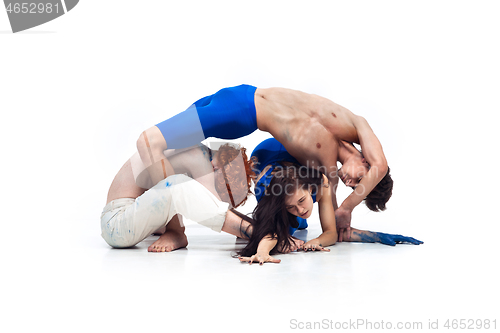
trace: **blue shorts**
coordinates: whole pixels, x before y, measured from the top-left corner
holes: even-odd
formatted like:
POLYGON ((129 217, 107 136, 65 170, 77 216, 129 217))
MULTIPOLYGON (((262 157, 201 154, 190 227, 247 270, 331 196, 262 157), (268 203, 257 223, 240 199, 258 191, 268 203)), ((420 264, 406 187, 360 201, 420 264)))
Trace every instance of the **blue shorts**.
MULTIPOLYGON (((270 138, 261 142, 254 150, 251 157, 257 160, 254 170, 256 173, 260 173, 268 165, 272 166, 259 180, 255 185, 255 194, 257 201, 260 201, 265 192, 266 187, 270 184, 273 176, 271 174, 275 167, 280 165, 279 162, 284 161, 300 164, 295 158, 288 153, 283 145, 274 138, 270 138)), ((298 224, 298 228, 294 228, 290 227, 289 230, 290 236, 298 229, 304 229, 308 227, 307 220, 296 216, 298 224)), ((313 195, 313 201, 316 201, 315 195, 313 195)))
POLYGON ((214 137, 222 139, 236 139, 250 134, 257 129, 256 112, 254 98, 256 87, 248 85, 239 85, 239 86, 222 89, 212 95, 202 98, 196 102, 186 110, 156 125, 160 130, 165 139, 169 149, 176 149, 188 147, 195 145, 209 137, 214 137))

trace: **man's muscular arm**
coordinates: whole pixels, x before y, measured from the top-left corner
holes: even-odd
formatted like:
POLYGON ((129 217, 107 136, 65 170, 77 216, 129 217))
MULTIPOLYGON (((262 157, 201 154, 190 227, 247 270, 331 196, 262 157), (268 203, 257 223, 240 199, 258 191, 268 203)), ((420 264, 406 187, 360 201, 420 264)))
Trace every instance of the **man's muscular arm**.
POLYGON ((344 201, 339 209, 351 212, 357 205, 363 201, 366 197, 384 177, 386 175, 388 168, 387 162, 380 142, 367 122, 363 117, 355 116, 353 123, 356 129, 364 158, 370 166, 369 170, 359 183, 356 188, 344 201))

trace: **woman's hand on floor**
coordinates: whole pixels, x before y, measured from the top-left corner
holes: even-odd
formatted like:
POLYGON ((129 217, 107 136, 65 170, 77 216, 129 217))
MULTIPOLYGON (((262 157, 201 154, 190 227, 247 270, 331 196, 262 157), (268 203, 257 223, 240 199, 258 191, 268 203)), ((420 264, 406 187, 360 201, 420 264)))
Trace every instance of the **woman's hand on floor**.
POLYGON ((279 244, 278 247, 278 252, 284 254, 296 251, 301 249, 302 245, 305 243, 304 241, 292 236, 291 235, 290 243, 290 247, 286 249, 284 248, 283 244, 279 244))
POLYGON ((242 262, 247 262, 252 265, 252 262, 259 262, 260 266, 267 262, 272 263, 280 263, 281 261, 280 259, 276 259, 271 256, 267 253, 258 253, 250 257, 239 257, 241 263, 242 262))
POLYGON ((302 245, 301 249, 305 251, 325 251, 329 252, 331 250, 322 246, 322 245, 317 238, 315 239, 313 239, 307 242, 302 245))

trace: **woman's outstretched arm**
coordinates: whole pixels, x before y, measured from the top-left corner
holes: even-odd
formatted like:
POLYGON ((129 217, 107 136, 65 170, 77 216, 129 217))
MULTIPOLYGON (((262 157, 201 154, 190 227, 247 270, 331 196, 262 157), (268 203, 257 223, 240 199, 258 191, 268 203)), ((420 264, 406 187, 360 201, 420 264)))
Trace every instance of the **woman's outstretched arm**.
POLYGON ((318 191, 316 196, 319 208, 319 216, 322 229, 322 234, 316 238, 309 241, 302 245, 302 250, 309 251, 314 251, 318 250, 325 251, 330 251, 324 247, 334 245, 337 241, 338 237, 335 216, 332 200, 332 195, 329 186, 329 182, 327 177, 323 174, 323 184, 318 191))
POLYGON ((247 262, 250 264, 253 262, 259 262, 260 266, 266 262, 276 263, 280 263, 281 261, 280 259, 276 259, 269 255, 269 254, 277 244, 277 237, 271 235, 267 235, 260 241, 257 249, 257 253, 249 257, 241 257, 239 258, 241 262, 247 262))

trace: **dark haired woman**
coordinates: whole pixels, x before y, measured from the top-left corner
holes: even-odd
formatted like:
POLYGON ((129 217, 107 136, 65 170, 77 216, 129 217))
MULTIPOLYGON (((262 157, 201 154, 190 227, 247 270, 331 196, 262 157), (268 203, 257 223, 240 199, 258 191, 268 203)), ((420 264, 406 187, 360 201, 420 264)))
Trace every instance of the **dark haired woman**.
POLYGON ((319 206, 319 216, 323 234, 301 245, 301 249, 307 251, 312 250, 329 251, 326 247, 335 244, 338 238, 333 205, 327 177, 316 170, 286 162, 280 167, 276 167, 273 173, 273 177, 260 200, 253 214, 253 233, 246 247, 239 252, 241 261, 278 262, 280 261, 271 257, 269 253, 276 252, 278 243, 281 252, 288 252, 295 246, 289 232, 290 227, 295 228, 299 226, 296 217, 307 218, 311 216, 313 209, 313 205, 316 201, 319 206))

